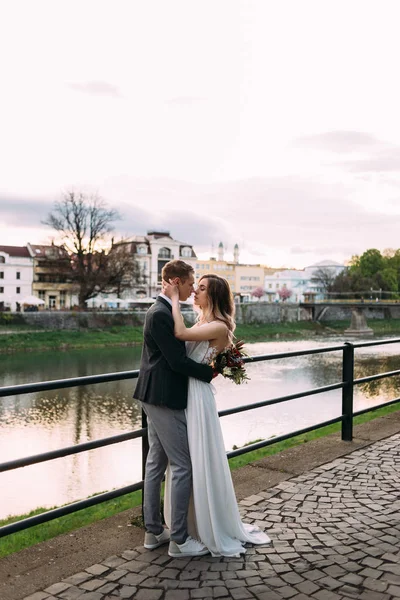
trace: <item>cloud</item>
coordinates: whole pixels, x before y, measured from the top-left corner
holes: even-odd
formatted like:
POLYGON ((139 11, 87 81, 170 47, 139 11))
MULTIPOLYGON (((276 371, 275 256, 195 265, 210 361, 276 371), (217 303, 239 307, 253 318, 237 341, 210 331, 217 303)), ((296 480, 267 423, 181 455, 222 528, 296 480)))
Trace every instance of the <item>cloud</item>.
POLYGON ((346 153, 364 151, 368 151, 382 147, 382 142, 372 135, 364 132, 354 131, 332 131, 315 135, 299 137, 294 142, 294 146, 302 146, 314 148, 337 153, 346 153))
MULTIPOLYGON (((362 194, 362 184, 325 183, 313 178, 288 176, 271 178, 257 178, 214 184, 202 184, 164 179, 150 180, 124 180, 122 187, 135 203, 131 205, 128 223, 132 232, 137 232, 140 223, 144 234, 148 228, 158 227, 170 230, 172 236, 194 245, 196 252, 209 252, 222 241, 230 254, 235 243, 256 261, 276 265, 273 253, 278 250, 291 261, 296 254, 307 255, 313 263, 318 258, 329 258, 343 260, 372 246, 382 247, 398 245, 398 229, 400 219, 381 210, 373 212, 353 200, 356 193, 362 194)), ((126 211, 121 203, 121 211, 126 211)), ((112 197, 111 188, 108 197, 112 197)))
MULTIPOLYGON (((224 244, 227 258, 231 257, 234 244, 238 242, 242 258, 250 262, 261 262, 272 266, 293 265, 300 267, 324 259, 344 261, 368 248, 399 247, 398 236, 400 217, 384 210, 383 203, 370 209, 356 201, 368 187, 369 183, 352 180, 349 184, 323 182, 315 178, 290 176, 284 177, 256 178, 212 184, 205 184, 167 179, 138 179, 122 176, 107 180, 97 191, 107 203, 121 213, 123 220, 115 222, 115 239, 128 238, 134 235, 144 235, 151 229, 167 230, 176 239, 193 245, 197 254, 211 254, 212 247, 216 248, 221 240, 224 244)), ((49 199, 12 198, 4 196, 0 198, 3 220, 8 228, 18 231, 18 227, 40 228, 40 221, 46 217, 53 204, 49 199)), ((21 239, 20 245, 28 240, 21 239)))
POLYGON ((296 139, 294 143, 295 147, 306 147, 338 154, 351 154, 356 155, 356 158, 345 158, 344 160, 332 163, 331 166, 337 167, 351 173, 361 174, 364 173, 372 173, 395 172, 400 171, 400 146, 394 145, 383 141, 368 133, 355 131, 333 131, 310 136, 304 136, 296 139))
POLYGON ((207 99, 203 97, 181 96, 179 97, 170 98, 170 99, 166 101, 166 104, 182 106, 187 106, 203 104, 207 101, 207 99))
MULTIPOLYGON (((40 221, 46 218, 47 215, 53 206, 53 201, 48 199, 32 198, 22 198, 9 196, 0 194, 1 220, 6 226, 25 227, 30 227, 34 228, 40 226, 40 221)), ((20 242, 25 244, 25 241, 20 242)))
MULTIPOLYGON (((129 207, 120 208, 124 215, 123 222, 123 232, 122 237, 129 237, 136 234, 143 235, 152 230, 168 231, 174 239, 195 246, 196 252, 210 252, 213 244, 219 243, 220 239, 226 239, 228 233, 227 228, 228 224, 222 219, 206 214, 199 214, 192 211, 167 208, 163 210, 144 210, 141 206, 133 205, 129 207)), ((121 225, 117 225, 117 230, 121 231, 121 225)))
POLYGON ((72 90, 92 95, 97 95, 117 97, 121 97, 121 95, 118 88, 115 86, 106 82, 100 81, 90 81, 92 82, 80 83, 69 83, 68 85, 72 90))
POLYGON ((400 147, 392 146, 387 148, 373 153, 369 156, 355 160, 350 160, 337 163, 341 168, 353 173, 368 173, 396 172, 400 171, 400 147))

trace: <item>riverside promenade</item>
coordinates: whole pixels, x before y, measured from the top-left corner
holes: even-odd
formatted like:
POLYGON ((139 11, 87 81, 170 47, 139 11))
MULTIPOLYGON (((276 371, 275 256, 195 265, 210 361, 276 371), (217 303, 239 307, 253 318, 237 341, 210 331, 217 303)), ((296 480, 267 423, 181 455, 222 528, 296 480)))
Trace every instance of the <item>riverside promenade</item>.
POLYGON ((338 434, 324 437, 261 460, 234 472, 233 477, 243 519, 247 522, 255 522, 267 530, 272 543, 263 547, 250 547, 242 558, 171 559, 165 546, 149 553, 142 547, 143 531, 129 525, 132 511, 57 538, 0 560, 0 600, 110 600, 123 599, 145 600, 246 599, 267 600, 339 600, 343 599, 380 600, 400 600, 400 411, 354 428, 354 442, 342 442, 338 434))

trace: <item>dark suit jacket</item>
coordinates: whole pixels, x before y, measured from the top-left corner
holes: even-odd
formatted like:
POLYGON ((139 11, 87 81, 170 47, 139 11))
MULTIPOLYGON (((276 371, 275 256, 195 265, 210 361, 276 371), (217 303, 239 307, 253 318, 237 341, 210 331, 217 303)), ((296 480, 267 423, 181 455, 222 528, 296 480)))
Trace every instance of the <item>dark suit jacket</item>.
POLYGON ((155 405, 166 406, 173 409, 184 409, 187 405, 188 376, 193 377, 207 382, 211 381, 213 373, 212 369, 209 365, 197 363, 186 356, 185 342, 177 339, 174 334, 174 325, 171 306, 165 299, 158 297, 157 300, 147 312, 144 327, 144 343, 141 360, 140 371, 133 398, 155 405))

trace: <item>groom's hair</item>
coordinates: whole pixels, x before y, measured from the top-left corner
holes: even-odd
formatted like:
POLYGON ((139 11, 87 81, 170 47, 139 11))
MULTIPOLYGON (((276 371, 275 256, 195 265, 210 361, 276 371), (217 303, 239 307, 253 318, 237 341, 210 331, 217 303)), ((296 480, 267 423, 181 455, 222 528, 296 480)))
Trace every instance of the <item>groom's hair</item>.
POLYGON ((194 270, 192 266, 180 260, 172 260, 165 264, 162 270, 162 278, 167 282, 171 279, 173 279, 177 277, 184 281, 192 274, 194 274, 194 270))

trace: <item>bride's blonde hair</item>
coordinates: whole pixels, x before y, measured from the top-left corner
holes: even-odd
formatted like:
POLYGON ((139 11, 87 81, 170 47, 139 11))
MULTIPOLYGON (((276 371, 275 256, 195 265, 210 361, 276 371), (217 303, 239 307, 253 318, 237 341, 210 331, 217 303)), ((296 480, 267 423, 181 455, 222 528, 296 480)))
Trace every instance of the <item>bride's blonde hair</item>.
POLYGON ((199 283, 204 279, 207 279, 208 283, 207 289, 208 305, 205 311, 203 311, 203 317, 207 320, 213 319, 221 321, 225 323, 228 329, 228 346, 232 343, 233 337, 233 333, 236 327, 234 319, 235 311, 235 305, 232 293, 229 284, 226 279, 218 275, 212 274, 205 274, 200 278, 199 283))

